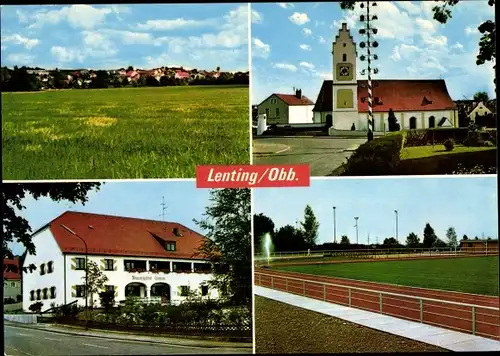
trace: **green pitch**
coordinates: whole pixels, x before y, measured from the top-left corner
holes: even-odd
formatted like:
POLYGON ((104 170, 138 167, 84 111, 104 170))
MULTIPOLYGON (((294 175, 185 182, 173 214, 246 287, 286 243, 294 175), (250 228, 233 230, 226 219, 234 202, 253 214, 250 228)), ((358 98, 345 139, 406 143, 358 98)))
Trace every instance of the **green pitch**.
POLYGON ((476 257, 460 258, 394 261, 315 265, 283 266, 275 265, 275 269, 279 270, 353 279, 418 287, 448 290, 487 295, 499 295, 499 259, 497 255, 490 257, 476 257))
POLYGON ((2 93, 3 179, 10 180, 43 179, 115 178, 195 178, 195 165, 210 164, 249 164, 249 87, 223 86, 197 86, 191 87, 130 88, 95 90, 70 90, 22 93, 2 93))

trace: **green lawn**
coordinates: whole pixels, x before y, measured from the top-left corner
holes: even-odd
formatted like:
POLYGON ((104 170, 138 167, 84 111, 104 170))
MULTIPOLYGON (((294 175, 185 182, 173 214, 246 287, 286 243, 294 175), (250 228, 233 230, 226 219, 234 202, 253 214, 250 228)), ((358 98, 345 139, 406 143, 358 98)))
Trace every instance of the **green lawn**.
POLYGON ((221 86, 199 86, 195 87, 130 88, 95 90, 70 90, 27 93, 2 93, 3 179, 11 180, 42 179, 120 178, 194 178, 196 165, 209 164, 249 164, 249 87, 221 86))
POLYGON ((476 257, 441 259, 437 259, 376 262, 366 262, 339 264, 309 265, 295 266, 282 266, 276 265, 275 268, 279 270, 353 279, 410 286, 457 291, 487 295, 499 295, 499 280, 498 269, 499 259, 497 255, 490 257, 476 257))
POLYGON ((443 144, 437 144, 433 146, 432 145, 422 146, 404 147, 401 153, 401 159, 412 159, 429 157, 439 155, 450 154, 454 154, 479 151, 490 150, 495 150, 497 147, 468 147, 459 145, 455 145, 454 149, 451 151, 446 151, 443 144))

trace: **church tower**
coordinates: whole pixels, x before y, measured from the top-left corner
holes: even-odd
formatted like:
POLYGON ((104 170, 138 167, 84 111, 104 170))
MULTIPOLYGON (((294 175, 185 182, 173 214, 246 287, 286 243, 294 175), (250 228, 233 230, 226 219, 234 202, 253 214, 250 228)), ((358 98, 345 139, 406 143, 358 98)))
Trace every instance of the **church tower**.
POLYGON ((359 123, 357 89, 356 64, 356 58, 357 56, 356 45, 350 33, 346 23, 342 23, 342 26, 332 45, 333 71, 332 93, 333 97, 332 105, 333 129, 338 130, 350 130, 354 123, 356 130, 360 130, 359 123))

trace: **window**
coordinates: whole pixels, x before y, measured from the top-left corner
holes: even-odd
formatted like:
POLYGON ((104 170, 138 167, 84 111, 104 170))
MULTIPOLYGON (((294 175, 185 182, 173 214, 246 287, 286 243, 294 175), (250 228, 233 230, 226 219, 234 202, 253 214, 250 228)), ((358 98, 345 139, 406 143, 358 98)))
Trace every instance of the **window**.
POLYGON ((343 47, 346 47, 346 43, 343 43, 343 47))
POLYGON ((36 292, 36 298, 37 300, 41 300, 41 291, 39 288, 36 292))
POLYGON ((85 258, 76 258, 76 270, 84 270, 85 268, 85 258))
POLYGON ((165 247, 166 251, 176 251, 176 243, 174 242, 166 242, 165 247))
POLYGON ((16 282, 11 282, 10 286, 13 288, 17 287, 16 286, 16 282))
POLYGON ((279 117, 280 116, 280 112, 279 108, 276 108, 276 116, 279 117))
POLYGON ((44 288, 42 292, 43 299, 47 299, 48 297, 48 288, 44 288))
POLYGON ((112 259, 105 259, 105 270, 108 271, 113 271, 114 269, 114 260, 112 259))
POLYGON ((55 288, 54 286, 50 288, 50 298, 52 299, 56 298, 56 286, 55 288))
POLYGON ((267 118, 269 118, 269 109, 266 109, 265 112, 267 118))
POLYGON ((105 291, 108 292, 113 292, 113 294, 115 290, 115 286, 111 285, 106 285, 105 287, 105 291))
POLYGON ((85 295, 85 286, 83 285, 77 285, 76 288, 76 297, 84 297, 85 295))
POLYGON ((53 261, 49 261, 51 262, 48 262, 47 267, 47 273, 52 273, 53 271, 53 261))
POLYGON ((201 286, 201 292, 202 296, 204 296, 208 295, 208 286, 201 286))
MULTIPOLYGON (((342 56, 342 61, 345 62, 347 61, 347 56, 348 55, 344 54, 342 56)), ((345 44, 344 45, 345 47, 345 44)))
POLYGON ((30 292, 30 301, 34 301, 35 299, 35 291, 33 290, 31 291, 30 292))
POLYGON ((189 292, 189 286, 181 286, 181 296, 188 296, 189 292))
POLYGON ((178 228, 174 228, 173 230, 173 234, 178 237, 182 237, 183 236, 179 229, 178 228))
POLYGON ((45 275, 45 264, 41 264, 40 267, 40 275, 45 275))
POLYGON ((472 247, 472 243, 470 241, 468 244, 468 247, 472 247))

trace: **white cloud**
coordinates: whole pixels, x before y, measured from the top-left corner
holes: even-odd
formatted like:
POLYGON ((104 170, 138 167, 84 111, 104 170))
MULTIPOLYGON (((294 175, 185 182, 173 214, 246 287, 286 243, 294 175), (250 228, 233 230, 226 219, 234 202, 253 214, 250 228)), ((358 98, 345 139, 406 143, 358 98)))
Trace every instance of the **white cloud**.
POLYGON ((82 31, 83 40, 84 44, 88 47, 94 48, 109 49, 114 47, 114 45, 112 41, 105 36, 102 32, 92 31, 82 31))
POLYGON ((276 4, 285 9, 290 8, 294 8, 294 4, 290 3, 278 3, 276 4))
POLYGON ((421 49, 413 45, 402 44, 394 47, 393 50, 392 54, 390 58, 394 61, 399 61, 403 59, 408 60, 415 57, 417 53, 421 52, 421 49))
POLYGON ((14 63, 19 66, 28 66, 32 64, 33 64, 35 56, 31 55, 22 53, 12 53, 7 56, 7 60, 14 63))
POLYGON ((85 57, 81 51, 77 49, 69 49, 64 47, 58 46, 53 46, 51 49, 51 53, 56 59, 59 63, 64 63, 71 62, 75 61, 80 63, 83 62, 83 61, 85 57))
POLYGON ((123 12, 120 7, 112 6, 110 7, 96 8, 90 5, 81 4, 83 5, 73 5, 62 8, 58 10, 46 10, 38 12, 29 16, 29 20, 33 23, 27 28, 39 28, 46 24, 55 25, 67 20, 72 27, 77 28, 91 29, 104 23, 107 15, 119 13, 123 12))
POLYGON ((300 66, 311 70, 315 68, 315 67, 312 63, 306 62, 300 62, 299 64, 300 66))
POLYGON ((447 45, 447 41, 448 41, 447 37, 442 35, 438 35, 440 36, 430 37, 424 37, 423 40, 424 43, 429 45, 431 46, 435 46, 442 47, 447 45))
POLYGON ((461 43, 457 42, 449 48, 454 49, 464 50, 463 49, 464 47, 461 43))
POLYGON ((479 34, 479 31, 477 27, 467 26, 465 29, 465 34, 469 36, 470 35, 474 35, 479 34))
POLYGON ((297 67, 291 64, 283 63, 277 63, 273 66, 276 68, 282 69, 290 71, 295 72, 297 71, 297 67))
POLYGON ((269 56, 270 50, 270 45, 266 44, 259 39, 257 38, 253 38, 252 45, 253 43, 252 50, 252 56, 263 58, 267 58, 269 56))
POLYGON ((307 28, 303 28, 303 30, 302 31, 305 36, 308 36, 312 34, 312 30, 311 30, 307 28))
POLYGON ((290 21, 297 25, 303 25, 311 20, 308 17, 307 13, 302 13, 294 12, 289 18, 290 21))
POLYGON ((251 22, 257 24, 258 24, 262 23, 263 19, 263 17, 261 13, 257 12, 257 11, 252 9, 251 12, 251 22))
POLYGON ((319 43, 323 44, 326 43, 325 37, 324 39, 322 36, 319 36, 318 39, 319 43))
POLYGON ((300 48, 307 51, 311 51, 312 49, 310 48, 312 47, 306 44, 302 44, 301 43, 300 48))
POLYGON ((411 15, 419 14, 421 10, 419 7, 411 2, 407 1, 396 1, 396 4, 401 8, 405 10, 411 15))
POLYGON ((34 47, 40 43, 41 42, 37 39, 31 39, 23 36, 19 34, 12 34, 14 35, 2 36, 1 41, 7 43, 12 43, 16 45, 23 45, 26 49, 30 49, 34 47))
POLYGON ((213 20, 204 20, 200 21, 196 20, 192 20, 181 18, 175 19, 149 20, 144 23, 137 24, 136 29, 140 30, 151 31, 166 31, 182 29, 191 28, 196 28, 208 26, 212 26, 214 24, 213 20))
POLYGON ((426 33, 428 35, 434 33, 436 30, 435 23, 429 20, 427 20, 420 18, 416 18, 415 21, 420 27, 421 31, 426 33))

